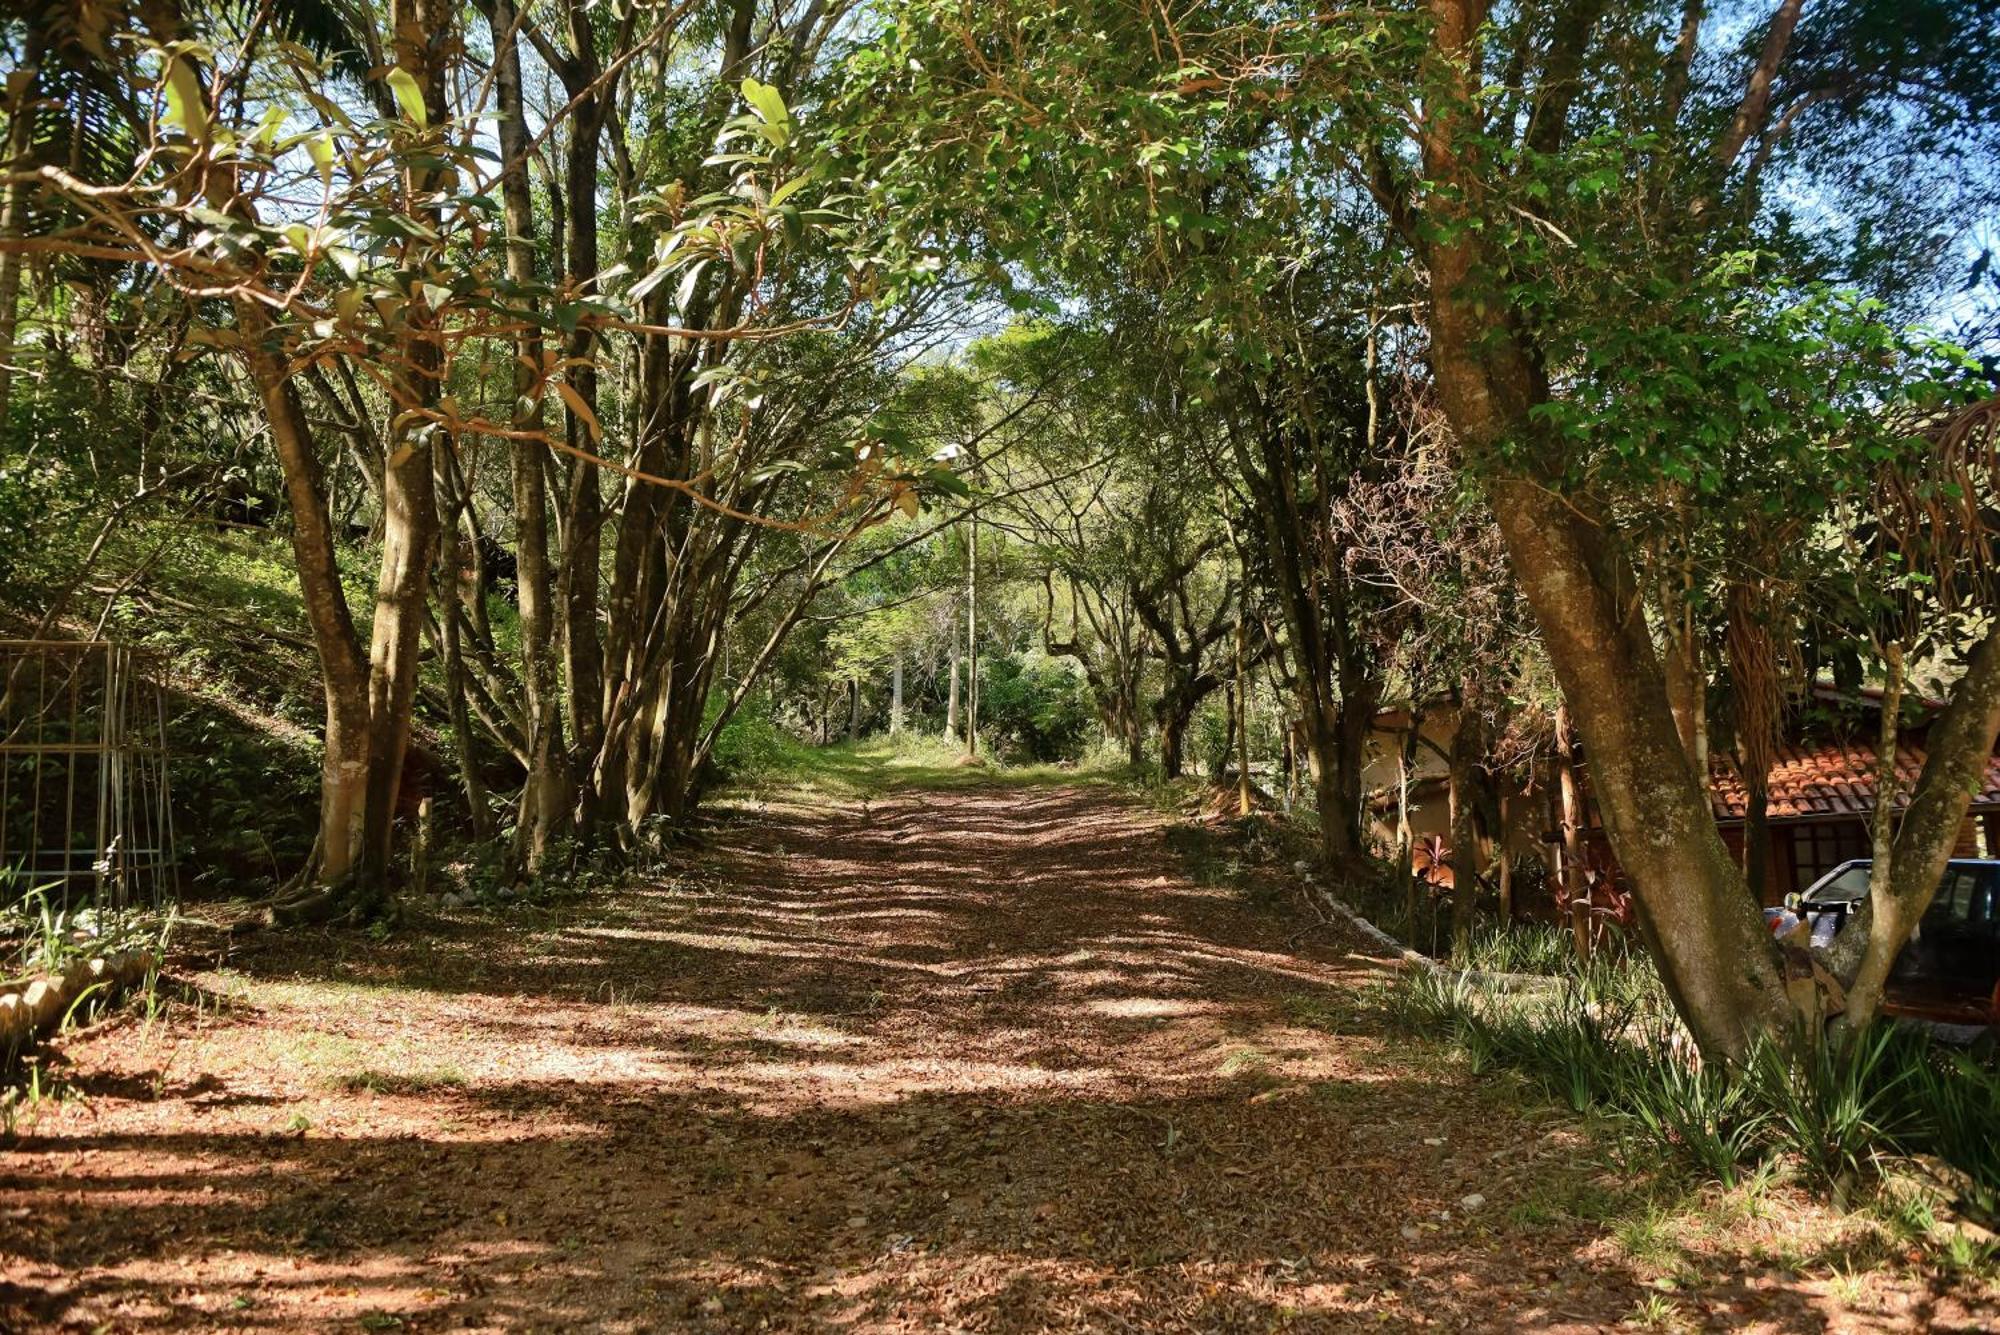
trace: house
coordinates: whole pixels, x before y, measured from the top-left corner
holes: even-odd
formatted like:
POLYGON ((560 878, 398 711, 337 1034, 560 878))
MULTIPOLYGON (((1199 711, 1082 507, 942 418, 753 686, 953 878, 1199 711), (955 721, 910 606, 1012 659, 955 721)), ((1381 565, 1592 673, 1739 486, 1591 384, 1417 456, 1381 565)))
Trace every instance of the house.
MULTIPOLYGON (((1840 862, 1869 855, 1875 806, 1879 692, 1847 692, 1822 683, 1792 713, 1766 788, 1767 903, 1808 886, 1840 862)), ((1384 847, 1393 847, 1398 814, 1404 800, 1415 847, 1450 838, 1448 756, 1457 716, 1448 701, 1421 711, 1414 760, 1407 768, 1407 798, 1402 797, 1411 709, 1383 709, 1374 721, 1367 775, 1373 830, 1384 847)), ((1502 754, 1491 792, 1481 796, 1483 839, 1501 835, 1500 847, 1515 867, 1530 861, 1553 866, 1562 818, 1552 746, 1531 739, 1510 742, 1512 754, 1502 754)), ((2000 856, 2000 754, 1993 756, 1969 809, 1955 856, 2000 856)), ((1711 763, 1710 797, 1719 832, 1740 859, 1748 825, 1748 794, 1731 756, 1718 751, 1711 763)), ((1589 791, 1589 758, 1579 744, 1577 771, 1582 808, 1581 849, 1585 864, 1614 877, 1617 869, 1589 791)), ((1896 754, 1901 805, 1922 768, 1928 723, 1905 725, 1896 754)), ((1933 715, 1942 702, 1925 702, 1933 715)))

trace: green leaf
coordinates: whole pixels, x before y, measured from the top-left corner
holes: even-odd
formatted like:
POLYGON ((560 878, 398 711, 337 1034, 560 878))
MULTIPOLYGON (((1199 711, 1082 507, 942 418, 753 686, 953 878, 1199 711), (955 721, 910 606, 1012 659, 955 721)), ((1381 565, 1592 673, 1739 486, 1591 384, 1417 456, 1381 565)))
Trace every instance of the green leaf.
POLYGON ((204 91, 194 67, 187 61, 176 56, 168 61, 164 73, 166 107, 161 120, 180 129, 192 140, 205 145, 209 139, 209 125, 204 102, 204 91))
POLYGON ((330 189, 335 158, 333 138, 331 132, 322 132, 309 137, 305 142, 305 148, 318 170, 324 184, 330 189))
POLYGON ((745 78, 740 85, 742 97, 762 121, 769 125, 780 126, 790 121, 789 112, 781 95, 776 88, 762 83, 752 78, 745 78))
POLYGON ((386 78, 397 101, 406 117, 419 129, 427 128, 428 115, 422 91, 413 75, 401 67, 389 71, 386 78))

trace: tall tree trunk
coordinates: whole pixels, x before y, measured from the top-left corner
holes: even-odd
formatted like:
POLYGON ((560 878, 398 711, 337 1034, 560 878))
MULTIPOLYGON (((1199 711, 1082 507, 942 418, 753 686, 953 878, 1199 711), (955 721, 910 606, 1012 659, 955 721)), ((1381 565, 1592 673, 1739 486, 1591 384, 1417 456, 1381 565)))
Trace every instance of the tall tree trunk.
POLYGON ((1420 905, 1421 885, 1414 868, 1414 843, 1409 800, 1410 789, 1415 770, 1424 711, 1413 701, 1409 714, 1408 727, 1399 740, 1397 752, 1397 814, 1395 859, 1398 876, 1402 879, 1409 918, 1414 923, 1420 905))
MULTIPOLYGON (((513 853, 516 863, 531 877, 542 872, 553 836, 566 816, 568 802, 554 638, 545 463, 548 447, 529 439, 517 439, 512 446, 511 471, 527 760, 513 853)), ((501 189, 507 234, 506 261, 509 279, 527 286, 536 279, 533 203, 528 174, 529 146, 516 30, 518 11, 513 0, 494 0, 489 16, 495 51, 495 85, 499 114, 498 136, 502 158, 501 189)), ((541 398, 535 394, 544 349, 539 327, 527 321, 516 340, 514 429, 538 433, 547 426, 541 398)))
POLYGON ((1495 271, 1482 234, 1470 225, 1484 203, 1477 155, 1478 32, 1484 8, 1473 0, 1431 0, 1434 40, 1449 81, 1427 113, 1423 136, 1424 173, 1441 187, 1432 207, 1444 238, 1428 247, 1431 353, 1442 406, 1471 460, 1494 465, 1486 488, 1502 537, 1589 755, 1592 785, 1668 990, 1704 1052, 1723 1059, 1744 1056, 1758 1036, 1788 1025, 1793 1014, 1771 940, 1714 825, 1703 779, 1694 774, 1677 730, 1632 574, 1606 538, 1610 517, 1592 512, 1586 498, 1556 495, 1538 475, 1522 472, 1521 455, 1500 459, 1503 441, 1527 442, 1527 455, 1557 477, 1560 443, 1538 435, 1532 410, 1546 399, 1546 388, 1524 334, 1490 297, 1485 275, 1495 271))
MULTIPOLYGON (((574 749, 570 770, 580 790, 579 809, 586 831, 596 830, 609 804, 623 795, 604 791, 595 770, 605 742, 605 719, 613 703, 605 698, 605 662, 598 621, 603 504, 597 467, 572 456, 568 462, 564 558, 558 585, 564 622, 562 639, 574 749)), ((605 112, 591 11, 584 0, 564 0, 570 48, 559 72, 571 100, 563 179, 566 278, 579 292, 594 287, 598 276, 598 163, 605 112)), ((591 450, 594 444, 588 417, 597 417, 597 378, 592 357, 594 337, 589 326, 581 323, 567 341, 564 357, 577 360, 567 378, 582 403, 582 411, 566 406, 564 431, 572 448, 591 450)))
POLYGON ((891 704, 889 730, 891 737, 899 735, 902 727, 904 710, 903 689, 904 667, 902 655, 899 650, 892 665, 891 684, 891 704))
MULTIPOLYGON (((42 55, 40 37, 33 22, 29 24, 22 62, 9 77, 16 91, 10 103, 4 168, 7 173, 24 174, 28 171, 36 116, 35 95, 37 68, 42 55)), ((0 249, 0 430, 5 430, 11 407, 12 369, 17 337, 24 254, 9 247, 0 249)), ((17 238, 25 235, 32 184, 25 178, 8 182, 0 196, 0 238, 17 238)))
POLYGON ((459 551, 460 527, 468 501, 447 468, 442 452, 438 452, 438 471, 434 481, 442 499, 438 527, 435 580, 439 602, 437 635, 446 684, 445 691, 455 750, 473 839, 483 844, 492 836, 492 814, 476 762, 475 739, 468 702, 472 691, 464 651, 467 600, 478 598, 478 580, 467 582, 459 551))
POLYGON ((1238 747, 1238 803, 1240 816, 1249 816, 1252 811, 1252 786, 1250 772, 1250 753, 1248 733, 1250 681, 1247 670, 1247 628, 1240 616, 1234 633, 1236 709, 1235 723, 1238 747))
POLYGON ((282 356, 266 341, 275 337, 258 307, 246 302, 239 305, 238 320, 249 348, 245 361, 263 405, 282 473, 292 519, 291 538, 301 592, 321 669, 326 708, 318 834, 309 878, 321 885, 341 885, 355 872, 363 845, 369 726, 368 666, 342 586, 335 539, 309 423, 282 356))
POLYGON ((978 555, 978 518, 976 513, 971 520, 967 559, 966 590, 967 609, 966 622, 966 652, 967 674, 965 709, 966 715, 965 739, 967 756, 978 756, 978 708, 979 684, 977 639, 977 594, 976 571, 978 555))
POLYGON ((1560 799, 1560 871, 1562 888, 1569 905, 1572 931, 1578 959, 1587 960, 1591 952, 1591 923, 1581 839, 1584 815, 1572 733, 1567 705, 1558 705, 1555 721, 1555 743, 1560 799))
MULTIPOLYGON (((436 405, 442 388, 444 356, 435 314, 415 299, 407 306, 392 399, 399 426, 392 432, 383 480, 384 536, 369 650, 369 766, 365 808, 365 841, 358 870, 367 886, 385 894, 391 872, 396 808, 408 744, 437 521, 433 453, 443 432, 432 423, 404 415, 436 405)), ((440 0, 400 0, 389 9, 396 65, 411 76, 422 93, 432 126, 443 127, 446 117, 443 45, 452 38, 452 20, 440 0)), ((425 199, 434 188, 435 169, 419 166, 408 169, 407 192, 411 199, 425 199)), ((412 242, 405 260, 415 266, 427 259, 412 242)), ((434 225, 434 208, 418 210, 434 225)))
POLYGON ((957 740, 959 732, 961 658, 956 617, 953 617, 948 656, 948 690, 944 736, 950 740, 957 740))

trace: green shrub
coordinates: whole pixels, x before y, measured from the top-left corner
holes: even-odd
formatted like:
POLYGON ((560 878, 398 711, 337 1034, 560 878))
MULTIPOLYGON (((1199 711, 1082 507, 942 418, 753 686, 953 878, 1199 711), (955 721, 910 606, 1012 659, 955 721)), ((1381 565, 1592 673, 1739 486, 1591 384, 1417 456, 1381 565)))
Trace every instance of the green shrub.
MULTIPOLYGON (((778 725, 771 716, 769 698, 762 691, 750 696, 719 734, 710 761, 720 779, 735 783, 748 783, 800 769, 803 754, 808 748, 778 725)), ((723 704, 719 692, 711 699, 708 718, 714 718, 723 704)))
POLYGON ((1475 1075, 1497 1067, 1513 1069, 1571 1108, 1628 1120, 1688 1167, 1730 1186, 1776 1155, 1796 1163, 1810 1180, 1843 1197, 1887 1156, 1933 1154, 1966 1174, 1963 1207, 1988 1219, 2000 1214, 2000 1075, 1968 1053, 1943 1049, 1923 1031, 1883 1024, 1856 1035, 1829 1035, 1819 1042, 1763 1043, 1738 1070, 1702 1062, 1666 1001, 1657 976, 1641 956, 1576 970, 1550 993, 1504 994, 1485 991, 1463 972, 1425 970, 1404 976, 1390 993, 1390 1013, 1412 1030, 1448 1038, 1463 1050, 1475 1075))
POLYGON ((1069 761, 1079 757, 1094 714, 1086 683, 1067 667, 1053 662, 1030 665, 1013 656, 996 656, 982 661, 979 705, 982 725, 1005 747, 1018 750, 1028 760, 1040 762, 1069 761))
POLYGON ((1769 1113, 1772 1139, 1816 1180, 1843 1193, 1869 1168, 1876 1154, 1906 1143, 1912 1112, 1905 1086, 1914 1078, 1913 1049, 1891 1025, 1877 1025, 1859 1034, 1826 1036, 1815 1042, 1769 1042, 1761 1044, 1745 1067, 1746 1078, 1769 1113))

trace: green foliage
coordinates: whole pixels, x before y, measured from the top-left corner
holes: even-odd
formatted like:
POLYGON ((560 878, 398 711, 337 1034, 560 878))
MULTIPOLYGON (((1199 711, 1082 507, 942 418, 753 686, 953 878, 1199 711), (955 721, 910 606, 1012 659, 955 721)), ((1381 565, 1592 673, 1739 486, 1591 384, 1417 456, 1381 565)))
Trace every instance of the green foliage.
MULTIPOLYGON (((769 696, 761 693, 746 701, 720 733, 711 760, 719 779, 738 786, 755 787, 796 773, 809 765, 813 749, 786 732, 772 717, 769 696)), ((710 709, 719 708, 719 701, 714 701, 710 709)))
POLYGON ((1480 923, 1475 926, 1464 952, 1454 957, 1454 964, 1466 970, 1496 973, 1515 973, 1555 976, 1571 973, 1576 966, 1576 947, 1571 933, 1561 926, 1543 923, 1480 923))
POLYGON ((1702 1062, 1655 987, 1637 988, 1607 973, 1574 976, 1546 993, 1495 994, 1463 971, 1421 970, 1405 975, 1390 993, 1392 1013, 1412 1031, 1446 1037, 1462 1050, 1475 1075, 1497 1067, 1516 1071, 1572 1110, 1607 1116, 1642 1133, 1690 1169, 1730 1186, 1776 1157, 1799 1167, 1808 1179, 1842 1196, 1873 1176, 1882 1157, 1933 1153, 1966 1174, 1965 1207, 1991 1218, 2000 1195, 2000 1152, 1995 1149, 1995 1110, 2000 1107, 2000 1073, 1964 1052, 1946 1050, 1921 1031, 1880 1024, 1858 1034, 1831 1034, 1815 1042, 1767 1040, 1737 1069, 1702 1062))
POLYGON ((1746 1075, 1762 1104, 1769 1109, 1774 1140, 1816 1180, 1841 1192, 1868 1172, 1874 1155, 1886 1148, 1910 1144, 1913 1125, 1909 1086, 1922 1059, 1920 1047, 1885 1023, 1856 1034, 1835 1034, 1807 1042, 1764 1042, 1746 1065, 1746 1075))
POLYGON ((2000 1222, 2000 1096, 2000 1070, 1995 1070, 1990 1053, 1984 1064, 1969 1053, 1935 1049, 1908 1062, 1911 1073, 1903 1095, 1913 1112, 1909 1124, 1913 1139, 1966 1174, 1966 1203, 1986 1220, 2000 1222))
POLYGON ((1072 761, 1081 755, 1093 713, 1087 687, 1079 675, 1056 663, 1031 664, 1016 656, 982 659, 980 703, 982 731, 990 732, 1002 746, 1036 762, 1072 761))

